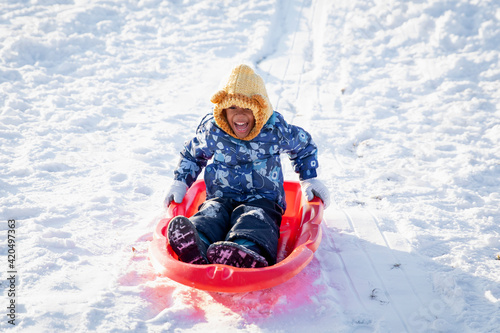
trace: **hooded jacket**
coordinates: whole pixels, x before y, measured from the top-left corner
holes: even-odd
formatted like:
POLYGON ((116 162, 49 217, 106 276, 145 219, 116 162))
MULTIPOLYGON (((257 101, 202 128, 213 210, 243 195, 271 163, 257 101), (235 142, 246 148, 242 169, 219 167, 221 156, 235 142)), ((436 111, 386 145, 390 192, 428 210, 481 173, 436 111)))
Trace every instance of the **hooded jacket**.
POLYGON ((234 68, 220 90, 215 93, 211 100, 215 105, 212 113, 204 117, 197 129, 195 138, 185 144, 178 167, 174 172, 175 179, 184 182, 190 187, 206 166, 204 178, 206 185, 207 198, 224 197, 243 202, 266 198, 277 203, 285 210, 286 204, 284 193, 282 167, 279 154, 287 153, 301 180, 316 177, 317 161, 317 148, 308 132, 299 127, 287 123, 282 115, 272 109, 263 80, 248 66, 243 64, 234 68), (255 119, 255 126, 246 137, 239 139, 229 125, 224 110, 234 104, 242 108, 251 109, 255 119))
POLYGON ((178 166, 174 172, 175 179, 184 182, 190 187, 205 167, 204 179, 206 184, 207 199, 218 197, 230 198, 240 202, 247 202, 262 198, 266 198, 277 203, 285 210, 286 204, 284 194, 282 166, 279 156, 283 153, 288 154, 295 172, 299 174, 300 181, 318 176, 316 170, 318 166, 317 157, 317 148, 308 132, 297 126, 288 124, 280 113, 274 111, 253 139, 249 140, 240 140, 223 130, 218 126, 212 112, 205 116, 198 127, 194 138, 186 143, 181 153, 181 158, 178 166))

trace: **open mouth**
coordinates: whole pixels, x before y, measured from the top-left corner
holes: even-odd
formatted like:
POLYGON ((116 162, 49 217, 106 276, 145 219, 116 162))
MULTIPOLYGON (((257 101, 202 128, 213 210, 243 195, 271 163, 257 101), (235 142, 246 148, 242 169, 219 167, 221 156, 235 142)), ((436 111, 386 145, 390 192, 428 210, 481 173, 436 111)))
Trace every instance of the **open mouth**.
POLYGON ((249 124, 248 122, 234 122, 234 129, 239 132, 243 133, 247 131, 249 124))

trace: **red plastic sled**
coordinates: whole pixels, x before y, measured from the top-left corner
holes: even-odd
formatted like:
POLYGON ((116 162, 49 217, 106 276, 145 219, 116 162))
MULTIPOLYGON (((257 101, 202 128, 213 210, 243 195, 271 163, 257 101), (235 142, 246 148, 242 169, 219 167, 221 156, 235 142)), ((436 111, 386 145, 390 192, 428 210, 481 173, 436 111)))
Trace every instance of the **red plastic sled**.
POLYGON ((300 272, 312 260, 313 256, 321 241, 321 230, 320 226, 323 216, 323 203, 317 196, 309 203, 302 195, 299 182, 291 181, 285 181, 284 186, 286 195, 287 209, 281 225, 277 264, 263 268, 238 268, 219 264, 199 265, 189 264, 179 261, 167 241, 166 236, 167 225, 174 216, 181 215, 189 217, 196 213, 200 204, 205 201, 205 184, 202 180, 198 180, 191 186, 181 204, 171 203, 167 213, 167 217, 159 221, 154 232, 152 241, 149 247, 149 257, 153 266, 158 273, 182 284, 202 290, 221 292, 245 292, 269 288, 285 282, 300 272))

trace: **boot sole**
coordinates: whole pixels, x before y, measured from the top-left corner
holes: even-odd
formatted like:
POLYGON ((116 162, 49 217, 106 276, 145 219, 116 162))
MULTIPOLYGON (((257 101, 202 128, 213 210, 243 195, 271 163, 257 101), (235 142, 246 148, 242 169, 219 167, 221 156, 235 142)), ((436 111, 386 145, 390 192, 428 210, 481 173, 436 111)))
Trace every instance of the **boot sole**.
POLYGON ((216 242, 209 247, 207 251, 207 257, 210 262, 216 264, 222 264, 242 268, 254 268, 267 267, 268 263, 265 258, 251 250, 235 243, 223 241, 224 242, 216 242))
POLYGON ((192 264, 208 264, 204 251, 205 247, 198 235, 198 234, 194 226, 188 218, 181 216, 175 218, 169 223, 167 235, 169 243, 173 250, 177 255, 180 261, 192 264))

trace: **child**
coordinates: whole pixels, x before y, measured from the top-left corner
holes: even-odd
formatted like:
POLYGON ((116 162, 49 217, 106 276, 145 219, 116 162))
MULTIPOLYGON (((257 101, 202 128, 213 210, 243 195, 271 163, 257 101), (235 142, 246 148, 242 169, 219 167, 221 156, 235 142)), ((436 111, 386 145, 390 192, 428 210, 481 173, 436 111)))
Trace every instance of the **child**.
POLYGON ((280 224, 286 206, 280 157, 281 152, 287 153, 301 181, 301 188, 309 201, 316 195, 322 199, 326 207, 329 203, 329 191, 316 177, 317 161, 317 148, 308 132, 299 127, 286 123, 282 115, 272 110, 262 78, 246 65, 240 65, 233 69, 225 86, 210 99, 215 105, 213 112, 205 116, 198 127, 194 139, 185 143, 178 166, 174 173, 174 180, 165 200, 166 208, 173 201, 180 203, 186 192, 205 167, 206 201, 199 207, 199 212, 190 218, 179 216, 172 219, 168 227, 167 238, 173 250, 183 262, 198 264, 218 263, 239 267, 264 267, 276 263, 280 224), (212 158, 212 164, 206 164, 212 158))

